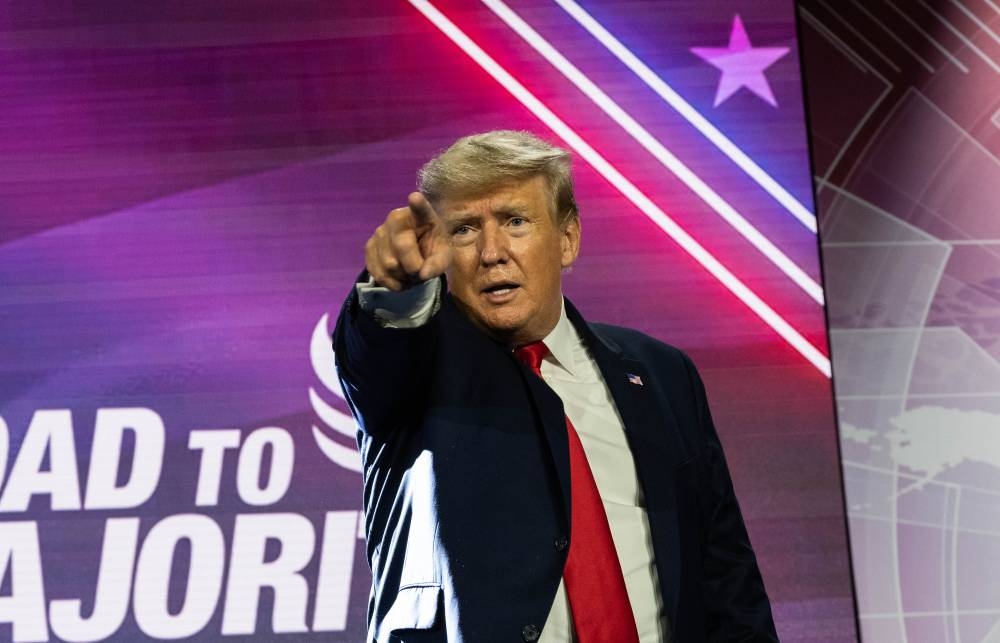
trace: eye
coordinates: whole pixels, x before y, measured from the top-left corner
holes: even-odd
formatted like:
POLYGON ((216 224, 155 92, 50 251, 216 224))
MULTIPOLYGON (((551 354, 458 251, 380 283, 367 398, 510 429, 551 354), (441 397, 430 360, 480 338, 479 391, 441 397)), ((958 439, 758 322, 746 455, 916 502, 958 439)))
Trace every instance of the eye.
POLYGON ((471 227, 467 225, 460 225, 453 229, 452 234, 456 236, 460 236, 471 232, 471 227))
POLYGON ((510 219, 508 223, 512 226, 517 227, 527 224, 527 220, 523 217, 515 216, 510 219))

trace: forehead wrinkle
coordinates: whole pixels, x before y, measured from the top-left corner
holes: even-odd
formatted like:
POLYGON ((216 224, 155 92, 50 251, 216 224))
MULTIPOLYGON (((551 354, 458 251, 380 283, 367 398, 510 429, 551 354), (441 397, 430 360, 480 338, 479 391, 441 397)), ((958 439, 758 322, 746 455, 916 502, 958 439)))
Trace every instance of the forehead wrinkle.
POLYGON ((452 193, 440 196, 432 203, 448 222, 460 221, 464 223, 481 221, 483 216, 497 217, 514 215, 519 216, 527 216, 538 213, 538 207, 558 222, 554 197, 546 187, 545 177, 538 175, 522 180, 513 180, 472 190, 456 190, 452 193), (525 189, 532 184, 536 184, 542 190, 525 189))

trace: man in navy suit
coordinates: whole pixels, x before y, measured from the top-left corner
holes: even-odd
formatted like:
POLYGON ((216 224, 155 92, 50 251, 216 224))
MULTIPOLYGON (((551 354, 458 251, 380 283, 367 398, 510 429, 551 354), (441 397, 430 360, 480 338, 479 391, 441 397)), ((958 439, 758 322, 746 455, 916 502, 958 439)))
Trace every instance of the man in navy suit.
POLYGON ((700 380, 690 360, 678 350, 633 330, 586 322, 562 294, 561 277, 579 253, 581 225, 573 194, 568 153, 524 132, 496 131, 462 138, 420 170, 420 189, 378 227, 365 246, 366 269, 345 303, 333 338, 338 370, 358 424, 363 465, 368 559, 374 577, 369 606, 369 641, 601 643, 671 641, 776 641, 772 616, 700 380))

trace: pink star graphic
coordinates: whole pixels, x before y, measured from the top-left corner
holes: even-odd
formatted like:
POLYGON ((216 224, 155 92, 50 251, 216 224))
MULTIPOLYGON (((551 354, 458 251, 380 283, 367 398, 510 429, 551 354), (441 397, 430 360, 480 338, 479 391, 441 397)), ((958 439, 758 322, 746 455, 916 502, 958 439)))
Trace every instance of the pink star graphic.
POLYGON ((769 84, 764 74, 765 70, 789 51, 788 47, 752 47, 739 14, 735 14, 733 20, 728 46, 724 48, 696 47, 690 49, 693 53, 722 71, 714 102, 714 107, 718 106, 741 88, 745 87, 776 108, 777 103, 769 84))

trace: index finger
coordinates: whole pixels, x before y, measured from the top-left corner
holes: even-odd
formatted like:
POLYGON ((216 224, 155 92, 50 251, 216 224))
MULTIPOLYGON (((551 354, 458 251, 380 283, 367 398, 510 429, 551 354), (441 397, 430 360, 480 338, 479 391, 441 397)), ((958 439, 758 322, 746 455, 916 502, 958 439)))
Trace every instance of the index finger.
POLYGON ((441 220, 425 196, 419 192, 414 192, 408 195, 408 206, 414 214, 418 225, 434 224, 441 220))

